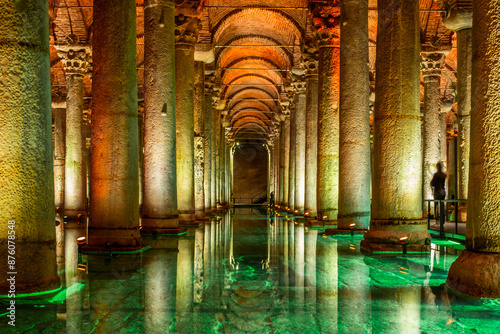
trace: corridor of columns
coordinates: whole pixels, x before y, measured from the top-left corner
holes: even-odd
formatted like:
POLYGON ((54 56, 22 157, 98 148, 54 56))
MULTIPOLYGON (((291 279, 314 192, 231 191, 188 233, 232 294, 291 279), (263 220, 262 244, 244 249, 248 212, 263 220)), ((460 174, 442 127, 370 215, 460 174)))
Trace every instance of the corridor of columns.
POLYGON ((500 39, 500 0, 180 0, 0 0, 0 56, 2 70, 0 85, 0 257, 1 332, 108 333, 115 330, 138 333, 243 333, 260 331, 286 333, 330 333, 463 332, 496 333, 500 325, 500 207, 497 202, 500 180, 498 129, 500 114, 500 39), (437 202, 437 187, 443 182, 447 194, 437 202))

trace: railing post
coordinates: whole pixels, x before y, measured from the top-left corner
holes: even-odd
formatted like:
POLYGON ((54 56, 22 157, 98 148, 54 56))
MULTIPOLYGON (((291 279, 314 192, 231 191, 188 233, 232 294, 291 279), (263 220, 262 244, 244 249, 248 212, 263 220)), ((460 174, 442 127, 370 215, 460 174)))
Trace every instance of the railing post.
POLYGON ((440 228, 440 238, 444 238, 444 225, 445 221, 444 208, 444 202, 443 200, 439 200, 439 206, 440 204, 439 210, 440 228))
POLYGON ((431 208, 430 201, 427 201, 428 205, 427 221, 428 223, 428 229, 430 229, 430 214, 431 208))

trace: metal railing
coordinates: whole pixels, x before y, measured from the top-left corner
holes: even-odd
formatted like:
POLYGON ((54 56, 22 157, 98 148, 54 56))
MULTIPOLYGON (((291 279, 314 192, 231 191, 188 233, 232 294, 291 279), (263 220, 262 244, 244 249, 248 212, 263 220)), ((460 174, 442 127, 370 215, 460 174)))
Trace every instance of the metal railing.
POLYGON ((427 219, 428 225, 428 229, 430 229, 431 213, 431 202, 439 203, 439 235, 441 239, 445 237, 444 233, 445 213, 445 203, 452 203, 454 206, 455 230, 455 234, 458 234, 458 203, 467 203, 467 200, 463 199, 440 200, 428 199, 423 199, 428 205, 427 219))

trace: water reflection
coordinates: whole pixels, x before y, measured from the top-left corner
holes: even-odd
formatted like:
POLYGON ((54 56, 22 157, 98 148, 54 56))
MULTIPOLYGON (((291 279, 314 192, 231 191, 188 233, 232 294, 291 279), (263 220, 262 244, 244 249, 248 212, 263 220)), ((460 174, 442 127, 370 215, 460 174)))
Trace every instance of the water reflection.
POLYGON ((412 254, 404 257, 400 254, 366 256, 360 253, 359 245, 362 236, 327 236, 304 221, 286 215, 252 209, 238 209, 232 214, 225 214, 188 229, 186 234, 179 236, 156 235, 144 239, 151 249, 141 253, 129 254, 110 253, 81 255, 77 239, 85 234, 85 230, 77 226, 67 226, 64 230, 64 279, 66 288, 59 297, 45 302, 44 308, 27 305, 22 308, 33 311, 34 317, 19 323, 18 331, 26 331, 34 326, 36 330, 63 333, 105 333, 122 332, 145 333, 238 333, 255 332, 298 333, 448 333, 476 328, 479 322, 483 331, 495 333, 499 326, 500 304, 494 301, 464 302, 449 295, 443 286, 449 266, 458 255, 461 246, 440 241, 432 244, 432 254, 412 254))

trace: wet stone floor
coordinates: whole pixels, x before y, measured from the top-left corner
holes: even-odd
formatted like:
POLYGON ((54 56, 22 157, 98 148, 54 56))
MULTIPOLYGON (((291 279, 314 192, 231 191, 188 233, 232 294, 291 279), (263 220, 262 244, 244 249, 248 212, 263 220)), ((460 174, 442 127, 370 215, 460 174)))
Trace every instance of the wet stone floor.
POLYGON ((360 251, 361 235, 324 236, 323 231, 309 228, 283 214, 279 216, 264 208, 241 208, 209 221, 179 237, 160 236, 144 238, 151 248, 143 252, 132 254, 80 255, 71 230, 66 234, 64 269, 60 271, 63 288, 49 299, 33 301, 18 301, 15 329, 7 325, 4 313, 0 328, 1 333, 302 333, 500 333, 500 300, 462 300, 448 293, 444 285, 449 267, 464 248, 460 243, 433 240, 431 254, 380 254, 365 256, 360 251))

